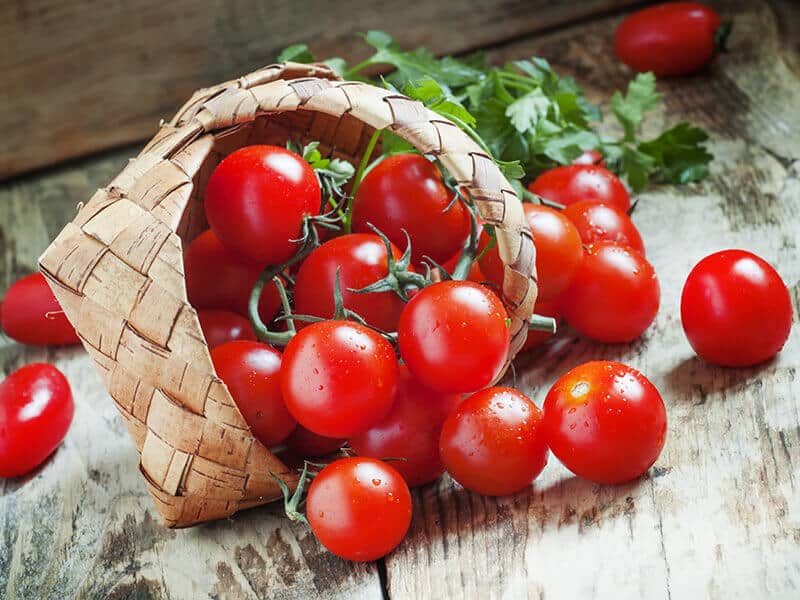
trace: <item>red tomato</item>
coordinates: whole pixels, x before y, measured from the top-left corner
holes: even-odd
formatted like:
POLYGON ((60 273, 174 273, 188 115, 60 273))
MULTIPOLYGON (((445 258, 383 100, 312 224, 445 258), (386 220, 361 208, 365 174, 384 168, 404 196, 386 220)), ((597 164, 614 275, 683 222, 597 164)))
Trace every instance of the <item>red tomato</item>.
POLYGON ((586 200, 569 205, 564 209, 563 214, 572 221, 580 235, 581 240, 586 244, 607 240, 629 246, 644 255, 646 251, 640 234, 628 215, 611 206, 590 200, 586 200))
POLYGON ((63 374, 53 364, 35 363, 23 367, 10 374, 0 385, 0 477, 15 477, 28 473, 43 463, 54 451, 63 440, 72 421, 74 410, 73 399, 69 384, 63 374))
POLYGON ((419 265, 425 255, 440 263, 444 263, 459 251, 470 230, 469 213, 461 202, 457 202, 446 211, 454 196, 443 184, 441 174, 435 164, 418 154, 400 154, 384 159, 365 176, 358 189, 353 203, 353 229, 358 232, 371 233, 368 223, 375 226, 397 246, 405 248, 406 240, 403 230, 407 231, 412 241, 412 261, 419 265))
POLYGON ((212 349, 227 342, 239 340, 256 341, 255 334, 249 320, 235 313, 221 310, 199 310, 198 316, 208 347, 212 349))
POLYGON ((629 342, 641 335, 649 326, 657 314, 660 298, 660 287, 653 267, 639 252, 612 242, 599 242, 589 246, 572 284, 560 301, 563 314, 567 320, 579 333, 596 341, 607 343, 618 343, 629 342))
POLYGON ((265 145, 243 147, 229 155, 214 170, 208 182, 205 198, 206 214, 211 227, 227 249, 240 258, 261 264, 280 265, 296 254, 304 217, 320 213, 321 190, 313 169, 302 157, 282 147, 265 145))
POLYGON ((287 438, 286 443, 287 447, 300 457, 320 457, 328 455, 338 450, 345 444, 347 440, 338 438, 331 438, 318 435, 298 424, 292 434, 287 438))
MULTIPOLYGON (((523 208, 527 224, 533 235, 536 252, 536 266, 539 283, 539 298, 544 301, 557 297, 568 287, 583 257, 583 250, 580 235, 571 221, 559 211, 546 206, 529 203, 524 203, 523 208)), ((503 278, 503 265, 496 245, 481 256, 480 265, 483 272, 498 288, 502 286, 503 278)), ((486 232, 482 232, 482 240, 478 247, 483 248, 488 244, 490 238, 486 232)))
MULTIPOLYGON (((226 250, 211 230, 207 230, 192 241, 187 248, 184 258, 187 293, 190 303, 197 309, 210 309, 229 310, 248 317, 248 303, 252 288, 265 266, 240 261, 232 254, 226 250)), ((259 310, 262 320, 269 322, 274 317, 280 306, 280 299, 275 284, 271 282, 265 286, 260 299, 259 310)))
POLYGON ((67 318, 42 274, 36 273, 19 279, 9 287, 0 307, 0 326, 9 337, 22 344, 54 346, 80 343, 80 339, 67 318))
POLYGON ((704 360, 718 365, 741 367, 761 363, 779 352, 788 338, 792 324, 792 306, 787 288, 774 268, 755 254, 742 250, 725 250, 710 255, 699 262, 690 273, 683 288, 681 303, 681 317, 684 330, 693 349, 704 360))
POLYGON ((474 492, 491 496, 501 496, 515 493, 527 487, 541 473, 547 462, 547 448, 542 428, 542 413, 531 400, 517 390, 501 387, 493 387, 476 393, 463 401, 446 420, 442 429, 440 445, 441 458, 447 470, 453 478, 466 488, 474 492))
MULTIPOLYGON (((554 318, 558 323, 562 317, 560 308, 557 300, 545 301, 539 301, 537 300, 534 311, 538 315, 554 318)), ((527 351, 542 344, 553 337, 553 334, 546 331, 537 331, 531 330, 528 334, 526 341, 521 351, 527 351)))
POLYGON ((582 200, 595 200, 614 206, 625 213, 630 207, 630 197, 625 187, 616 175, 603 167, 595 165, 570 165, 558 167, 545 171, 534 181, 529 186, 530 191, 546 199, 566 206, 582 200))
POLYGON ((544 426, 547 442, 554 455, 574 474, 597 483, 615 484, 632 480, 646 472, 658 457, 663 447, 667 431, 667 418, 663 401, 658 391, 642 373, 626 365, 607 361, 593 361, 578 366, 566 373, 553 385, 544 402, 544 426))
POLYGON ((357 454, 381 459, 390 457, 405 459, 391 463, 411 487, 431 482, 439 477, 444 470, 439 455, 439 440, 442 424, 450 412, 462 400, 459 394, 444 394, 427 388, 414 379, 405 366, 401 366, 393 405, 388 415, 379 423, 365 432, 349 440, 349 445, 357 454))
POLYGON ((471 282, 445 281, 424 288, 410 300, 401 316, 398 328, 398 342, 401 355, 410 372, 424 385, 440 392, 472 392, 488 385, 500 375, 508 354, 510 339, 506 310, 499 298, 487 287, 471 282))
POLYGON ((583 152, 583 153, 571 162, 575 165, 581 164, 590 165, 597 165, 605 167, 605 164, 603 156, 599 151, 592 149, 583 152))
POLYGON ((390 464, 371 458, 356 457, 337 460, 326 467, 314 478, 309 489, 306 507, 307 519, 317 539, 332 553, 347 560, 364 562, 378 559, 387 554, 400 544, 410 525, 412 513, 411 498, 408 487, 399 473, 390 464))
MULTIPOLYGON (((386 247, 377 235, 371 234, 351 234, 332 239, 313 251, 305 260, 298 271, 294 293, 296 314, 332 318, 334 311, 334 294, 336 275, 338 269, 344 306, 360 315, 369 324, 385 331, 394 331, 405 304, 397 294, 391 291, 376 293, 354 293, 347 290, 363 288, 385 277, 388 272, 386 247)), ((392 256, 398 260, 403 254, 392 245, 392 256)))
POLYGON ((336 438, 348 438, 362 433, 383 419, 391 408, 397 382, 398 361, 391 344, 375 331, 356 323, 341 321, 323 321, 311 324, 301 329, 285 348, 281 380, 281 387, 287 406, 299 423, 318 435, 336 438))
POLYGON ((280 387, 281 355, 276 349, 261 343, 249 341, 232 341, 212 349, 211 356, 217 374, 227 386, 239 410, 256 438, 267 447, 273 446, 285 440, 295 428, 296 423, 284 404, 280 387))
POLYGON ((631 14, 622 21, 615 34, 615 53, 620 60, 632 69, 639 72, 653 71, 657 76, 683 75, 694 72, 702 68, 712 59, 715 48, 715 34, 721 23, 720 15, 708 6, 695 2, 669 2, 640 10, 631 14))

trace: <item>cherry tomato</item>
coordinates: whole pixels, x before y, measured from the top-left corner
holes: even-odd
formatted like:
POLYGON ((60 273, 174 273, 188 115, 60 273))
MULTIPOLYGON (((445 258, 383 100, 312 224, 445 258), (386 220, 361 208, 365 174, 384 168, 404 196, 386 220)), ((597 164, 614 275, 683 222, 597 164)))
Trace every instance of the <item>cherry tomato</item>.
POLYGON ((635 71, 642 72, 651 71, 658 76, 671 76, 692 73, 702 68, 712 59, 715 48, 715 35, 721 23, 720 15, 708 6, 695 2, 668 2, 634 12, 623 20, 616 31, 614 42, 616 55, 625 64, 635 71))
POLYGON ((371 458, 355 457, 337 460, 324 468, 312 481, 307 497, 306 512, 308 521, 317 539, 332 553, 347 560, 366 562, 383 557, 400 544, 409 528, 412 514, 411 497, 408 487, 400 474, 390 464, 371 458))
POLYGON ((614 206, 625 213, 630 207, 630 197, 625 187, 616 175, 605 168, 597 165, 570 165, 558 167, 545 171, 534 181, 529 186, 530 191, 546 199, 566 206, 582 200, 595 200, 614 206))
POLYGON ((469 213, 461 202, 457 201, 448 209, 454 195, 443 185, 441 174, 435 165, 424 157, 416 154, 399 154, 384 159, 365 176, 355 196, 353 207, 353 229, 358 232, 371 233, 369 222, 376 227, 399 247, 405 248, 406 240, 403 230, 407 231, 412 241, 412 262, 420 264, 424 256, 428 256, 440 264, 455 256, 470 233, 469 213))
POLYGON ((575 165, 581 164, 590 165, 597 165, 605 167, 605 164, 603 156, 599 151, 592 149, 583 152, 583 153, 571 162, 575 165))
POLYGON ((256 341, 255 334, 249 320, 235 313, 221 310, 198 310, 198 316, 208 347, 212 349, 227 342, 239 340, 256 341))
MULTIPOLYGON (((536 252, 536 266, 539 283, 539 299, 546 301, 557 297, 568 287, 583 257, 583 250, 580 235, 571 221, 559 211, 546 206, 529 203, 524 203, 523 208, 527 224, 533 235, 536 252)), ((496 245, 483 254, 480 260, 481 270, 498 289, 502 287, 503 277, 503 265, 496 245)), ((479 247, 481 251, 489 242, 489 235, 484 230, 479 247)))
POLYGON ((281 354, 273 348, 262 343, 249 341, 233 341, 218 346, 211 351, 211 357, 217 374, 227 386, 238 408, 256 438, 267 447, 273 446, 285 440, 295 428, 296 423, 284 404, 280 387, 281 354))
MULTIPOLYGON (((208 230, 196 237, 189 245, 184 256, 185 275, 188 299, 196 309, 215 309, 232 311, 244 316, 248 316, 248 305, 250 294, 255 283, 265 266, 240 261, 232 254, 226 250, 212 231, 208 230)), ((259 310, 262 320, 269 322, 274 317, 280 306, 280 298, 275 284, 271 282, 264 287, 259 304, 259 310)))
POLYGON ((574 474, 594 482, 611 484, 629 481, 645 473, 657 459, 663 447, 667 431, 667 418, 663 401, 658 391, 642 373, 626 365, 607 361, 593 361, 578 366, 566 373, 553 385, 544 402, 544 426, 547 442, 554 455, 574 474))
POLYGON ((347 440, 339 438, 331 438, 318 435, 298 424, 298 425, 286 441, 287 447, 300 457, 320 457, 328 455, 338 450, 345 444, 347 440))
POLYGON ((401 355, 410 372, 424 385, 440 392, 472 392, 488 385, 500 375, 508 355, 510 336, 505 308, 497 296, 486 287, 472 282, 446 281, 425 287, 411 299, 402 313, 398 328, 398 341, 401 355))
POLYGON ((10 374, 0 385, 0 477, 15 477, 28 473, 43 463, 54 451, 65 437, 73 418, 74 404, 69 384, 63 374, 53 364, 35 363, 23 367, 10 374))
POLYGON ((560 301, 563 314, 567 320, 579 333, 596 341, 607 343, 618 343, 629 342, 641 335, 649 326, 657 314, 660 298, 660 287, 653 267, 639 252, 612 242, 603 241, 589 246, 570 287, 560 301))
POLYGON ((646 251, 640 234, 628 215, 611 206, 590 200, 585 200, 570 205, 565 208, 563 213, 576 227, 582 241, 586 244, 607 240, 629 246, 644 255, 646 251))
POLYGON ((491 496, 501 496, 515 493, 527 487, 541 473, 547 462, 547 448, 542 428, 542 413, 531 400, 517 390, 503 387, 494 387, 477 392, 463 401, 450 415, 445 422, 441 432, 440 449, 441 458, 449 474, 464 487, 474 492, 491 496))
POLYGON ((54 346, 80 343, 80 338, 67 318, 42 274, 36 273, 21 278, 9 287, 0 307, 0 326, 9 337, 20 343, 32 345, 54 346))
POLYGON ((425 387, 413 378, 406 367, 402 366, 399 373, 398 384, 393 405, 388 415, 380 422, 365 432, 349 440, 349 445, 358 455, 379 458, 403 458, 392 464, 410 486, 418 486, 436 480, 445 471, 439 456, 439 440, 442 424, 450 412, 462 400, 459 394, 444 394, 425 387))
POLYGON ((375 331, 356 323, 341 321, 323 321, 311 324, 301 329, 285 348, 281 380, 281 386, 288 409, 303 426, 319 435, 336 438, 348 438, 362 433, 383 419, 391 408, 397 382, 398 361, 391 344, 375 331))
POLYGON ((321 190, 313 169, 302 157, 280 146, 256 145, 238 149, 222 161, 213 172, 206 187, 205 208, 210 226, 228 250, 242 259, 261 264, 280 265, 296 254, 304 217, 320 213, 321 190))
MULTIPOLYGON (((369 324, 385 331, 394 331, 405 304, 394 291, 374 293, 354 293, 347 290, 363 288, 385 277, 388 273, 386 248, 380 238, 373 234, 350 234, 332 239, 313 251, 303 263, 298 271, 294 293, 296 314, 317 316, 331 319, 334 312, 334 289, 338 270, 344 306, 360 315, 369 324)), ((403 253, 392 245, 392 256, 398 260, 403 253)))
MULTIPOLYGON (((558 322, 562 319, 561 311, 557 300, 543 301, 537 300, 534 310, 535 314, 542 316, 550 317, 554 319, 558 322)), ((529 331, 524 345, 521 351, 527 351, 542 344, 553 337, 552 333, 545 331, 536 331, 529 331)))
POLYGON ((704 360, 719 365, 740 367, 754 365, 769 359, 780 351, 788 338, 792 324, 792 306, 787 288, 774 268, 755 254, 742 250, 725 250, 707 256, 692 269, 683 288, 681 303, 681 317, 684 330, 693 350, 704 360))

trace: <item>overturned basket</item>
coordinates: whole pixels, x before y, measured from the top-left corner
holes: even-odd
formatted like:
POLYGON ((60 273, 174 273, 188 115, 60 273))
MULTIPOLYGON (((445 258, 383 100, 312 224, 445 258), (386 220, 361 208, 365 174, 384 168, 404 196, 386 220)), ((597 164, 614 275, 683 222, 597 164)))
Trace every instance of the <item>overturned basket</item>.
POLYGON ((140 452, 140 470, 167 527, 183 527, 231 515, 236 511, 275 500, 282 495, 270 472, 277 474, 292 487, 298 477, 253 437, 229 393, 215 373, 194 307, 187 302, 181 248, 207 227, 203 206, 204 189, 210 173, 223 157, 242 146, 260 143, 274 144, 320 142, 320 151, 357 163, 375 130, 388 128, 425 153, 437 156, 455 179, 469 190, 484 220, 496 226, 500 256, 506 265, 502 296, 512 318, 511 360, 524 342, 536 295, 534 245, 517 197, 492 160, 454 124, 402 95, 363 83, 342 81, 324 65, 283 64, 270 66, 233 81, 198 92, 106 188, 98 190, 40 258, 40 267, 95 363, 140 452))

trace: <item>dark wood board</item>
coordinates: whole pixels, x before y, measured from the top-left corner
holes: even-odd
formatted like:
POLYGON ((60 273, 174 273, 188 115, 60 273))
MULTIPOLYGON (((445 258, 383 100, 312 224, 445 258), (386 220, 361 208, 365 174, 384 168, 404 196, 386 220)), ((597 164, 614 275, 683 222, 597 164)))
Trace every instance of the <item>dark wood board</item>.
MULTIPOLYGON (((354 565, 338 560, 322 550, 304 528, 281 520, 278 507, 257 508, 225 521, 185 531, 170 532, 160 527, 136 468, 137 454, 111 401, 82 351, 29 349, 1 340, 0 363, 4 373, 33 360, 54 360, 68 375, 76 394, 77 416, 64 445, 39 472, 24 480, 0 481, 0 597, 225 598, 681 598, 797 598, 800 588, 800 329, 796 325, 783 352, 775 360, 756 368, 736 370, 711 367, 695 359, 680 328, 678 309, 681 286, 692 265, 707 253, 727 247, 750 248, 776 266, 790 287, 796 316, 800 303, 800 79, 794 39, 785 32, 796 30, 798 11, 788 3, 731 1, 719 4, 737 19, 729 54, 721 57, 707 75, 660 82, 666 105, 652 126, 688 118, 709 129, 716 159, 706 182, 680 188, 656 185, 643 194, 634 216, 662 285, 662 305, 658 318, 642 339, 630 345, 599 346, 565 331, 554 344, 516 360, 516 385, 540 404, 552 380, 572 366, 598 357, 623 361, 647 372, 666 400, 670 423, 666 449, 648 476, 625 486, 597 486, 571 476, 553 459, 531 491, 496 500, 468 493, 447 478, 414 492, 415 513, 409 537, 397 551, 378 564, 354 565)), ((33 267, 40 251, 94 188, 107 182, 137 149, 131 148, 0 185, 0 290, 33 267)), ((587 86, 595 99, 607 99, 630 75, 610 55, 610 34, 618 18, 606 17, 494 48, 496 60, 540 54, 587 86)))
POLYGON ((134 0, 123 2, 90 2, 83 0, 20 0, 0 3, 0 132, 0 180, 27 171, 150 137, 160 119, 169 117, 194 90, 239 76, 273 61, 280 49, 303 40, 325 56, 363 57, 367 49, 353 34, 376 28, 389 29, 406 48, 422 44, 439 53, 452 53, 487 46, 632 4, 636 0, 588 0, 580 2, 551 2, 544 0, 452 0, 447 2, 375 2, 364 0, 323 1, 187 0, 134 0))

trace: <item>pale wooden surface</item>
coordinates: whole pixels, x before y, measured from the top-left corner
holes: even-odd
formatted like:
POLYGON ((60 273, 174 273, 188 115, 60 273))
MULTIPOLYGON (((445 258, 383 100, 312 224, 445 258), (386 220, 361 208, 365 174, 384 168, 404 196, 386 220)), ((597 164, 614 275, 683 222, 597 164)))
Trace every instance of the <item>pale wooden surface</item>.
POLYGON ((367 46, 354 40, 354 33, 376 28, 389 29, 406 48, 424 44, 441 52, 456 52, 482 47, 631 4, 638 0, 588 0, 556 3, 545 0, 469 0, 390 2, 355 0, 258 1, 254 0, 131 0, 123 2, 88 2, 84 0, 20 0, 0 2, 0 132, 0 179, 67 159, 149 138, 160 119, 169 117, 194 90, 227 80, 268 64, 283 47, 296 42, 310 42, 324 56, 363 57, 367 46))
MULTIPOLYGON (((800 330, 797 326, 778 359, 758 368, 739 370, 715 368, 696 361, 682 333, 678 313, 680 288, 693 263, 710 251, 735 246, 751 249, 776 265, 790 287, 797 315, 800 298, 800 85, 797 55, 780 41, 775 10, 764 3, 725 2, 738 16, 731 50, 713 69, 710 77, 663 82, 669 122, 688 116, 711 130, 716 160, 710 180, 688 188, 650 188, 634 214, 662 284, 662 306, 656 323, 641 340, 629 346, 597 346, 568 333, 545 351, 517 359, 517 384, 540 404, 549 385, 560 373, 585 360, 604 357, 624 361, 647 372, 666 399, 670 423, 666 449, 648 477, 620 487, 594 485, 572 477, 553 459, 530 493, 492 500, 465 492, 446 479, 415 492, 416 508, 409 539, 382 564, 351 565, 327 555, 302 527, 283 523, 274 508, 255 509, 224 522, 173 533, 159 527, 136 468, 136 452, 113 405, 85 357, 76 351, 27 350, 3 341, 0 360, 4 373, 28 361, 55 360, 64 369, 76 392, 77 416, 64 445, 40 472, 28 480, 0 483, 0 597, 231 598, 485 598, 798 598, 800 593, 800 330)), ((0 290, 15 277, 32 269, 39 251, 95 187, 110 179, 133 149, 0 186, 0 290)), ((506 57, 540 52, 604 96, 626 76, 608 55, 611 17, 498 49, 506 57)), ((783 3, 781 29, 789 31, 798 11, 783 3)))

